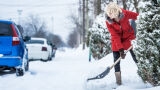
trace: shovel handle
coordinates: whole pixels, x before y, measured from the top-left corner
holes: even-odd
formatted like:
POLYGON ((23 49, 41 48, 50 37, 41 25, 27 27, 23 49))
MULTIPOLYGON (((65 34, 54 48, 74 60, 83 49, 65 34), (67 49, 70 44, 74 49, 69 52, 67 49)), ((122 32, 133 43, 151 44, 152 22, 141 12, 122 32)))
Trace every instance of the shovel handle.
MULTIPOLYGON (((111 70, 122 58, 123 57, 119 57, 116 61, 110 68, 111 70)), ((133 48, 132 44, 124 53, 126 54, 127 52, 133 48)))

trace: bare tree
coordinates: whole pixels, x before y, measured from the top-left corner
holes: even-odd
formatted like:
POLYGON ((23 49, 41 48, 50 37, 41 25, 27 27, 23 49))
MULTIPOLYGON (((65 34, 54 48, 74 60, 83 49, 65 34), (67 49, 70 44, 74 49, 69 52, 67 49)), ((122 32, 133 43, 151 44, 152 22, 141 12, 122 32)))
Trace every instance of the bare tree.
POLYGON ((138 5, 140 1, 141 0, 134 0, 134 3, 133 3, 137 13, 139 13, 139 10, 138 5))
POLYGON ((138 14, 139 12, 138 5, 140 1, 141 0, 102 0, 102 5, 104 3, 109 4, 107 3, 115 1, 118 5, 122 5, 122 8, 126 10, 130 10, 133 11, 135 9, 138 14), (133 7, 130 6, 133 5, 133 7))
POLYGON ((29 36, 41 37, 45 37, 45 33, 47 32, 46 29, 47 31, 46 23, 44 21, 43 22, 39 16, 31 14, 31 16, 30 14, 28 18, 23 25, 24 29, 24 35, 29 36))
POLYGON ((81 44, 83 35, 82 24, 83 23, 78 21, 78 17, 74 14, 71 14, 69 17, 69 18, 74 25, 74 28, 73 26, 72 30, 77 31, 77 44, 81 44))
POLYGON ((79 38, 79 42, 81 45, 83 37, 82 23, 82 0, 79 0, 79 6, 78 11, 79 11, 77 19, 76 17, 73 13, 71 16, 71 19, 74 24, 76 24, 76 26, 79 32, 80 32, 79 38), (77 22, 78 19, 78 24, 77 22))
POLYGON ((94 0, 94 13, 95 17, 101 13, 101 0, 94 0))
POLYGON ((77 39, 78 39, 77 35, 78 35, 77 31, 75 29, 74 31, 70 33, 69 38, 67 42, 67 43, 71 48, 75 48, 78 47, 77 39))
POLYGON ((140 1, 141 0, 122 0, 123 7, 124 9, 133 11, 135 9, 138 14, 139 12, 139 10, 138 5, 140 1), (133 5, 133 7, 130 6, 133 5), (127 5, 127 3, 128 3, 128 4, 127 5))
MULTIPOLYGON (((83 17, 81 17, 80 11, 78 16, 73 13, 70 14, 69 19, 71 22, 72 24, 73 22, 74 26, 75 27, 71 28, 72 30, 77 32, 77 42, 78 46, 80 44, 82 44, 83 38, 84 37, 83 34, 84 33, 83 28, 83 19, 82 21, 83 17)), ((85 27, 84 26, 85 30, 85 37, 88 31, 88 28, 91 26, 93 21, 92 20, 92 16, 91 18, 88 14, 89 10, 89 8, 87 4, 89 4, 88 0, 86 0, 85 15, 84 19, 85 17, 85 23, 84 21, 85 27)))
POLYGON ((126 4, 127 0, 122 0, 123 8, 124 9, 126 10, 127 8, 127 2, 126 4))
MULTIPOLYGON (((42 38, 46 37, 46 31, 47 33, 46 28, 46 24, 43 22, 41 25, 41 27, 40 25, 38 31, 37 29, 34 35, 34 37, 42 37, 42 38)), ((36 27, 36 26, 35 25, 35 27, 36 27)))
POLYGON ((65 44, 62 40, 60 36, 50 33, 49 32, 46 36, 47 40, 51 42, 51 43, 57 47, 64 47, 65 45, 65 44))
POLYGON ((40 30, 34 34, 33 37, 37 37, 44 38, 46 37, 46 32, 42 30, 40 30))
POLYGON ((85 17, 86 15, 85 16, 86 12, 85 13, 86 6, 85 1, 87 0, 83 0, 83 49, 85 49, 85 45, 86 39, 85 38, 86 30, 85 26, 86 27, 85 23, 86 23, 85 17))

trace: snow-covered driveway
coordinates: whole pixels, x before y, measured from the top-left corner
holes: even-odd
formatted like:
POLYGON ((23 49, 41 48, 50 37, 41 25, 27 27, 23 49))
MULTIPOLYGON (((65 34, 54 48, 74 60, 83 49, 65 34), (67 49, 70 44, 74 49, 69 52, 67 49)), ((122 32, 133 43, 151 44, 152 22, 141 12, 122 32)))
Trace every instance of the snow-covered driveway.
MULTIPOLYGON (((114 70, 111 71, 108 76, 104 78, 104 79, 86 83, 85 80, 86 77, 97 75, 100 72, 104 70, 107 65, 111 65, 113 62, 112 58, 112 54, 110 54, 101 60, 99 61, 92 61, 90 64, 88 61, 88 50, 82 51, 80 48, 76 50, 71 50, 67 49, 66 52, 58 51, 56 54, 56 58, 55 58, 51 61, 47 62, 35 61, 30 62, 30 70, 22 77, 16 77, 15 73, 11 74, 1 75, 0 78, 0 90, 106 90, 113 89, 111 88, 116 85, 115 84, 114 70)), ((147 89, 147 88, 151 87, 150 85, 146 84, 143 83, 140 78, 137 74, 136 72, 137 68, 133 61, 132 60, 130 54, 128 54, 126 58, 121 64, 123 85, 117 88, 116 90, 133 90, 137 89, 144 90, 144 89, 151 90, 160 90, 160 87, 147 89)))

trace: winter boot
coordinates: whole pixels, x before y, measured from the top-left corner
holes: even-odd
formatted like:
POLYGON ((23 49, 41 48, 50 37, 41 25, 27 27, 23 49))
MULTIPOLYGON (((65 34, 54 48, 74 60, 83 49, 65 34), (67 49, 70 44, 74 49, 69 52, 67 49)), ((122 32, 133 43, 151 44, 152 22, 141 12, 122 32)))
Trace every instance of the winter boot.
POLYGON ((121 79, 121 72, 115 72, 116 81, 117 85, 121 85, 122 84, 121 79))

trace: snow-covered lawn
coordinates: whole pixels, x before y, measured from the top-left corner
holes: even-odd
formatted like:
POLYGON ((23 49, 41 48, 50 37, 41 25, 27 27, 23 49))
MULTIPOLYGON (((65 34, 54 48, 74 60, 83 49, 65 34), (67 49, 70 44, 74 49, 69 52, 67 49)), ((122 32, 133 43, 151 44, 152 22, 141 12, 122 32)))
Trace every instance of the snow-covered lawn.
MULTIPOLYGON (((105 69, 105 68, 113 63, 113 59, 112 54, 110 54, 101 60, 97 61, 93 60, 93 58, 92 57, 92 62, 88 62, 88 49, 83 51, 81 48, 77 48, 79 49, 69 50, 71 49, 65 49, 65 52, 59 51, 57 51, 56 56, 53 60, 48 62, 34 61, 30 62, 30 70, 22 77, 16 77, 15 73, 11 74, 0 75, 0 90, 109 90, 115 87, 116 85, 115 83, 114 70, 111 70, 111 72, 104 79, 87 82, 86 83, 86 78, 94 76, 98 74, 105 69)), ((149 84, 144 84, 141 79, 137 74, 137 69, 136 65, 133 61, 129 53, 128 52, 126 59, 122 60, 121 63, 122 77, 123 85, 119 86, 116 90, 160 90, 160 87, 153 87, 149 84)))

